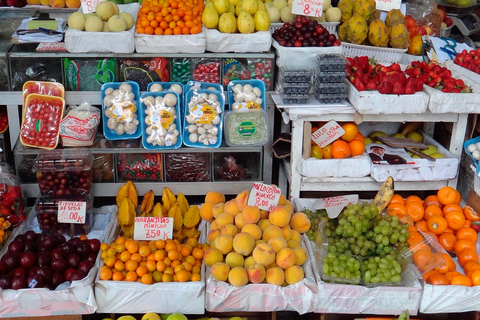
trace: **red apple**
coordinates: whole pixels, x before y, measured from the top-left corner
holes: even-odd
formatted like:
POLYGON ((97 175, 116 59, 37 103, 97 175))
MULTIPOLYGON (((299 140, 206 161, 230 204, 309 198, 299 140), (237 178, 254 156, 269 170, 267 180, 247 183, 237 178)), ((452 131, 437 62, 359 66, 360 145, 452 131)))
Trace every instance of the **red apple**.
POLYGON ((446 13, 445 10, 439 8, 438 10, 437 8, 437 11, 441 17, 441 18, 443 22, 446 17, 446 13))
POLYGON ((418 29, 418 34, 419 34, 423 36, 427 34, 427 32, 424 26, 420 26, 418 29))
POLYGON ((444 20, 445 24, 446 22, 447 27, 450 27, 453 23, 453 22, 452 18, 447 16, 444 20))
POLYGON ((426 31, 427 35, 429 35, 429 36, 434 34, 434 30, 429 26, 428 25, 424 26, 424 27, 426 31))

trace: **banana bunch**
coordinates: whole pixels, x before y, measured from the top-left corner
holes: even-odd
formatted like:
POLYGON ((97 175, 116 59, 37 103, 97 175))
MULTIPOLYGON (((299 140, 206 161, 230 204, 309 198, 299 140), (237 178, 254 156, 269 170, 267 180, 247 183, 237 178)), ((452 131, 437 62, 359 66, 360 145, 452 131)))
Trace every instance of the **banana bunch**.
POLYGON ((133 237, 134 226, 134 222, 136 214, 136 208, 138 204, 138 197, 137 192, 135 186, 130 180, 121 187, 117 193, 116 198, 116 203, 118 208, 118 212, 117 219, 125 237, 133 237))
POLYGON ((183 194, 180 192, 176 198, 174 194, 169 188, 165 187, 161 197, 161 202, 154 203, 154 193, 151 189, 145 194, 139 207, 139 216, 166 217, 170 217, 174 219, 173 233, 174 239, 181 241, 187 238, 193 237, 198 238, 201 232, 197 230, 200 219, 199 209, 197 205, 190 206, 187 200, 183 194))
POLYGON ((378 207, 378 212, 381 213, 388 205, 394 194, 394 182, 393 177, 389 176, 382 185, 376 195, 373 201, 373 204, 378 207))
POLYGON ((400 128, 399 132, 403 135, 405 136, 411 132, 417 131, 423 128, 423 122, 407 122, 400 128))

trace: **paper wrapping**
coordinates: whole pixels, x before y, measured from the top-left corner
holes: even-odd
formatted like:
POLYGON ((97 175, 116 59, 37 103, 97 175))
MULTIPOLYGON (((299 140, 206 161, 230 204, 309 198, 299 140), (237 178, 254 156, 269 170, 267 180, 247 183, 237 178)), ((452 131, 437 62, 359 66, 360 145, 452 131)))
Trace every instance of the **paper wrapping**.
MULTIPOLYGON (((65 284, 60 285, 56 290, 50 290, 45 288, 12 290, 13 289, 0 290, 0 304, 2 307, 2 317, 28 317, 73 314, 93 314, 97 309, 97 304, 94 296, 93 283, 99 267, 99 257, 98 260, 85 279, 72 282, 72 284, 65 288, 65 284)), ((116 219, 111 218, 116 215, 117 206, 106 206, 94 210, 95 216, 95 222, 93 230, 86 236, 90 238, 97 238, 102 242, 116 224, 116 219)), ((31 229, 37 232, 40 231, 31 228, 28 222, 31 221, 31 213, 26 222, 15 229, 10 239, 14 239, 16 235, 22 234, 31 229)), ((7 251, 7 245, 2 250, 2 255, 7 251)))
POLYGON ((347 83, 346 90, 348 99, 358 112, 364 114, 401 114, 406 113, 413 114, 426 113, 429 97, 425 92, 417 92, 414 94, 405 94, 401 95, 391 94, 381 94, 377 91, 358 91, 348 80, 347 83))
POLYGON ((316 66, 316 54, 328 54, 337 53, 342 54, 342 46, 322 47, 285 47, 281 46, 276 40, 272 40, 273 46, 277 52, 276 63, 278 67, 300 67, 303 69, 310 69, 314 70, 316 66))
POLYGON ((339 177, 364 177, 369 175, 370 173, 372 161, 368 155, 364 153, 364 155, 342 159, 321 159, 311 158, 305 159, 301 158, 298 165, 297 169, 302 176, 310 178, 339 177), (344 170, 347 168, 355 168, 355 170, 344 170))
MULTIPOLYGON (((125 53, 133 53, 135 50, 134 34, 135 30, 135 23, 129 30, 118 32, 89 32, 77 30, 69 28, 65 33, 65 46, 68 52, 75 53, 102 52, 125 53)), ((131 14, 136 22, 136 20, 140 7, 140 3, 130 3, 132 4, 118 5, 120 12, 127 12, 131 14)))
POLYGON ((422 297, 419 311, 422 313, 448 313, 463 312, 476 311, 480 310, 480 287, 477 286, 471 287, 452 285, 434 285, 424 284, 422 297))
POLYGON ((372 163, 371 168, 371 177, 379 182, 385 181, 388 176, 392 176, 395 181, 421 181, 444 180, 454 179, 457 176, 459 167, 459 160, 456 156, 433 139, 427 135, 422 133, 424 138, 424 144, 430 144, 435 146, 439 152, 443 154, 446 158, 439 158, 435 161, 431 161, 427 159, 414 159, 416 164, 393 165, 375 164, 372 163))
POLYGON ((244 34, 238 33, 232 34, 219 32, 217 29, 205 29, 206 39, 206 50, 212 52, 235 52, 239 53, 250 52, 265 52, 270 50, 272 42, 272 38, 270 32, 268 31, 255 32, 250 34, 244 34))
POLYGON ((153 35, 139 34, 135 32, 134 40, 136 52, 141 53, 205 53, 206 41, 205 33, 203 30, 200 34, 186 35, 153 35))

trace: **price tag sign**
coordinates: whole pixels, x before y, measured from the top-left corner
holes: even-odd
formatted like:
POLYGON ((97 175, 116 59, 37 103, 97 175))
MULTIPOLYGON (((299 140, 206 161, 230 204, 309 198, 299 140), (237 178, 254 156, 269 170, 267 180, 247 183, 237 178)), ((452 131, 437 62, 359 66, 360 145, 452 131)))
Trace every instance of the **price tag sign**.
POLYGON ((78 201, 58 201, 58 210, 57 221, 60 223, 68 223, 81 224, 85 224, 86 218, 86 202, 78 201))
POLYGON ((312 133, 311 138, 316 144, 323 148, 339 138, 344 134, 345 134, 345 130, 335 121, 331 120, 323 126, 318 129, 312 133))
POLYGON ((393 9, 400 9, 401 4, 401 0, 375 0, 376 4, 376 9, 382 11, 389 11, 393 9))
POLYGON ((270 211, 277 206, 280 198, 281 193, 281 189, 277 187, 257 182, 252 185, 247 203, 247 205, 259 207, 261 209, 265 210, 270 211))
POLYGON ((165 240, 173 238, 173 218, 167 217, 135 217, 134 230, 134 240, 165 240))
POLYGON ((96 5, 100 2, 103 1, 107 1, 105 0, 81 0, 81 4, 82 10, 84 14, 95 12, 96 5))
POLYGON ((322 209, 326 209, 328 216, 332 219, 338 217, 343 208, 350 203, 358 203, 359 197, 358 195, 346 195, 344 196, 340 196, 325 198, 318 199, 315 201, 313 206, 314 210, 322 209))
POLYGON ((292 13, 294 14, 308 16, 317 17, 321 17, 323 12, 323 0, 295 0, 292 4, 292 13))

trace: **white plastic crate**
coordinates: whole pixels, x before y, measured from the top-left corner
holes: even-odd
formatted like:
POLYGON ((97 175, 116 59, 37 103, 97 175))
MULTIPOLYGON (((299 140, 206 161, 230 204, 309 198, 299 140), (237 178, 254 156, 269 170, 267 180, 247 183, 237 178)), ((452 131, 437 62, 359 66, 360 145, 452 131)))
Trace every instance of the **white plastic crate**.
POLYGON ((407 48, 403 49, 390 48, 378 47, 363 45, 342 42, 342 45, 341 45, 343 53, 346 57, 367 56, 376 60, 380 63, 389 63, 389 64, 400 61, 404 53, 408 50, 407 48))

